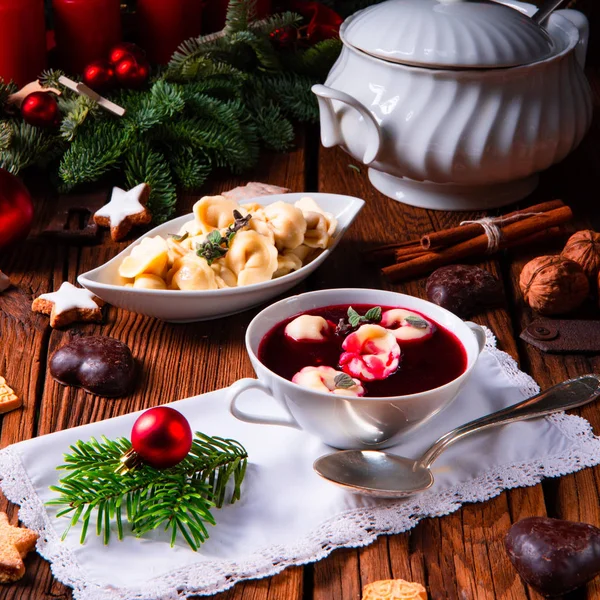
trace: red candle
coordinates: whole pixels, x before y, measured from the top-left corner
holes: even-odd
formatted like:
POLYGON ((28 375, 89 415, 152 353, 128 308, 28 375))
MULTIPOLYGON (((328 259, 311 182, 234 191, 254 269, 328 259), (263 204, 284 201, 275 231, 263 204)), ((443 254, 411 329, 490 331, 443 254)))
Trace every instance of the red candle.
POLYGON ((152 63, 167 64, 179 45, 187 39, 199 36, 201 32, 201 27, 203 0, 137 0, 138 33, 140 45, 146 52, 148 58, 152 63))
MULTIPOLYGON (((229 0, 207 0, 203 14, 203 29, 204 33, 210 33, 221 30, 224 27, 229 0)), ((259 19, 265 18, 272 13, 272 0, 256 0, 255 7, 254 18, 259 19)))
POLYGON ((73 74, 80 74, 88 64, 93 61, 107 57, 111 47, 121 41, 121 31, 120 0, 53 0, 55 30, 58 55, 61 67, 73 74))
POLYGON ((0 0, 0 77, 6 82, 13 80, 17 85, 22 86, 35 80, 44 69, 46 65, 46 38, 43 0, 0 0))

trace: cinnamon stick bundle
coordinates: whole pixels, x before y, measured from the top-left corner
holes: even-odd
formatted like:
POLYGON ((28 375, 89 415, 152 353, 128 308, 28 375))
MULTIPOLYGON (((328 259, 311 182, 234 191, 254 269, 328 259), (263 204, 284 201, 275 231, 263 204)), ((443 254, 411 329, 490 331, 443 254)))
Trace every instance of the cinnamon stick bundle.
MULTIPOLYGON (((469 257, 480 255, 485 255, 488 248, 488 237, 484 232, 475 237, 442 249, 438 252, 428 252, 420 256, 383 268, 382 273, 392 281, 397 281, 411 277, 416 277, 445 265, 450 264, 469 257)), ((548 238, 548 231, 569 221, 572 217, 572 210, 567 206, 563 205, 536 216, 532 216, 508 224, 503 227, 499 249, 504 249, 526 241, 531 242, 531 237, 537 234, 536 241, 548 238)), ((530 207, 526 212, 543 212, 530 207)), ((481 232, 481 227, 477 224, 478 228, 481 232)))
MULTIPOLYGON (((464 225, 436 232, 422 236, 420 241, 423 249, 432 250, 456 244, 465 241, 481 234, 483 229, 479 223, 470 223, 464 225)), ((498 218, 497 225, 502 228, 504 222, 510 222, 519 218, 526 219, 528 214, 535 213, 548 212, 565 205, 561 200, 553 200, 529 207, 525 209, 512 212, 498 218)))

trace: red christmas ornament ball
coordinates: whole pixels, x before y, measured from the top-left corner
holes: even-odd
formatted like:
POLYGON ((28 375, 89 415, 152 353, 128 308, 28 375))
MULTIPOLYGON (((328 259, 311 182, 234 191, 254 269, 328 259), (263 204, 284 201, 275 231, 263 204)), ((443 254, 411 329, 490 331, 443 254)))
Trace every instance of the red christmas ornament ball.
POLYGON ((186 418, 178 411, 169 407, 160 406, 148 410, 139 417, 134 424, 131 435, 131 441, 134 451, 149 465, 157 469, 162 469, 173 467, 184 459, 190 451, 192 443, 192 431, 186 418))
POLYGON ((57 101, 52 93, 39 91, 29 94, 24 100, 21 107, 21 113, 23 118, 27 123, 37 127, 49 127, 58 126, 61 120, 61 116, 57 101))
POLYGON ((83 73, 83 80, 85 84, 96 91, 100 91, 108 89, 114 84, 115 78, 115 74, 113 66, 111 63, 105 60, 97 60, 86 66, 83 73))
POLYGON ((125 58, 132 57, 139 61, 143 62, 146 60, 144 51, 134 43, 124 42, 116 45, 110 50, 109 57, 109 62, 115 66, 125 58))
POLYGON ((31 229, 34 214, 33 205, 30 194, 21 180, 4 169, 0 169, 0 248, 7 247, 25 238, 31 229))
POLYGON ((119 83, 125 87, 134 88, 138 88, 145 84, 149 76, 150 69, 149 64, 145 61, 139 61, 132 56, 129 56, 124 58, 116 65, 115 70, 116 77, 119 83))

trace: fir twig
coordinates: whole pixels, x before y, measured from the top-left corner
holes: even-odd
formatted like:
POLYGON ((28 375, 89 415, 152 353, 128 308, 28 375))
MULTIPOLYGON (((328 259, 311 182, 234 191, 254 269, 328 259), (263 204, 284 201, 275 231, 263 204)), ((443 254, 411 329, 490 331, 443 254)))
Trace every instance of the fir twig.
POLYGON ((232 503, 239 499, 247 461, 247 453, 239 443, 231 440, 196 433, 190 452, 184 460, 173 468, 158 471, 147 465, 121 474, 116 473, 120 457, 132 447, 126 438, 80 441, 71 447, 71 453, 64 456, 65 464, 57 468, 68 472, 52 490, 60 495, 46 504, 61 507, 56 516, 70 516, 70 522, 63 535, 64 540, 71 527, 81 522, 81 544, 85 541, 92 518, 95 514, 97 536, 101 535, 105 544, 109 543, 111 523, 115 520, 118 539, 124 539, 123 516, 137 537, 159 527, 171 531, 171 546, 175 543, 179 533, 195 551, 210 536, 206 526, 215 524, 211 509, 221 507, 228 501, 232 503))

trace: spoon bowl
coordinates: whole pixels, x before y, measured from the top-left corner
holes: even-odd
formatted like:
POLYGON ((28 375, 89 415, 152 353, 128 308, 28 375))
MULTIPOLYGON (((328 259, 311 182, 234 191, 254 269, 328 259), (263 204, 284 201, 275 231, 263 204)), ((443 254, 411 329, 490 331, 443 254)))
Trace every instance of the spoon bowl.
POLYGON ((315 461, 313 468, 322 477, 334 483, 351 491, 359 491, 365 495, 387 498, 392 497, 398 498, 407 497, 430 488, 433 484, 434 480, 431 470, 424 467, 414 460, 379 451, 370 451, 346 450, 321 457, 315 461))
POLYGON ((578 407, 593 401, 600 395, 600 375, 591 374, 560 383, 526 400, 465 424, 443 435, 416 460, 374 450, 347 450, 322 456, 313 463, 314 470, 322 477, 345 489, 365 495, 386 498, 403 498, 425 491, 433 485, 434 478, 430 468, 432 464, 447 447, 468 435, 496 426, 547 415, 553 413, 578 407))

